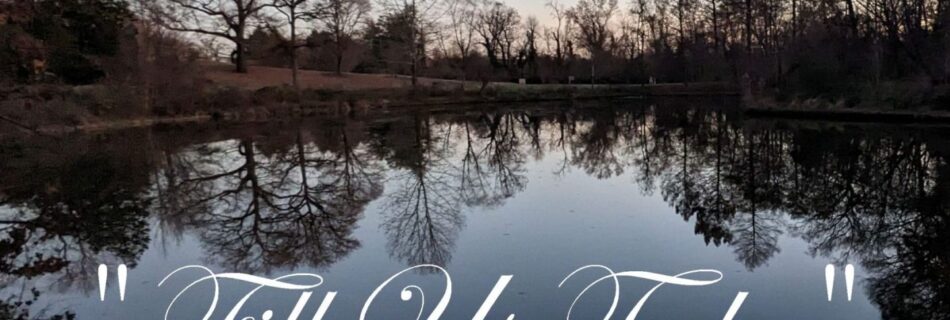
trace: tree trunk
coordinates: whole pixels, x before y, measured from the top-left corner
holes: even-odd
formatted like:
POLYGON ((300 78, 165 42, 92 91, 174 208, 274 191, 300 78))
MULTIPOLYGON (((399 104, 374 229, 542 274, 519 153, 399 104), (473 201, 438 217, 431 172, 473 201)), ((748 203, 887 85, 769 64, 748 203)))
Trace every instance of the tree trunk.
POLYGON ((417 71, 417 62, 415 58, 414 58, 411 64, 411 83, 414 89, 418 84, 417 71))
POLYGON ((297 89, 299 85, 298 78, 298 71, 297 50, 297 46, 295 21, 293 19, 290 24, 291 33, 290 50, 291 65, 292 77, 292 86, 297 89))
POLYGON ((850 28, 853 36, 856 36, 857 34, 858 21, 853 0, 846 0, 847 11, 850 23, 850 28))
POLYGON ((746 0, 745 5, 745 36, 746 48, 749 53, 753 52, 752 51, 752 0, 746 0))
POLYGON ((419 58, 418 55, 420 49, 417 45, 420 39, 417 33, 421 31, 419 28, 418 13, 416 5, 416 0, 412 0, 411 5, 410 39, 411 39, 410 49, 411 69, 411 83, 413 88, 416 88, 418 84, 417 73, 417 67, 419 58))
POLYGON ((678 48, 681 53, 685 46, 686 39, 685 34, 684 11, 684 7, 685 5, 682 0, 677 2, 677 16, 679 27, 679 39, 678 48))
POLYGON ((798 1, 796 0, 792 0, 792 38, 797 41, 798 35, 798 1))
POLYGON ((945 1, 941 1, 938 3, 937 16, 934 31, 937 35, 937 39, 940 43, 936 44, 939 49, 937 54, 944 57, 942 69, 942 77, 941 82, 946 83, 950 82, 950 4, 945 1))
POLYGON ((718 8, 715 0, 712 0, 711 5, 712 3, 712 19, 714 39, 714 44, 715 52, 718 53, 722 52, 720 42, 720 34, 719 19, 718 8))
POLYGON ((342 49, 338 48, 337 50, 336 59, 336 74, 342 76, 343 72, 343 54, 344 54, 342 49))
POLYGON ((413 88, 416 88, 418 84, 417 74, 419 55, 418 57, 418 52, 419 48, 416 45, 418 41, 413 34, 412 42, 410 46, 410 57, 409 55, 410 63, 410 67, 411 83, 413 88))
POLYGON ((298 73, 299 68, 297 59, 296 48, 292 48, 291 51, 291 59, 292 81, 292 86, 295 88, 299 88, 298 73))
POLYGON ((236 73, 247 73, 248 71, 246 58, 245 51, 245 46, 242 40, 241 41, 236 42, 236 57, 235 61, 236 67, 236 73))

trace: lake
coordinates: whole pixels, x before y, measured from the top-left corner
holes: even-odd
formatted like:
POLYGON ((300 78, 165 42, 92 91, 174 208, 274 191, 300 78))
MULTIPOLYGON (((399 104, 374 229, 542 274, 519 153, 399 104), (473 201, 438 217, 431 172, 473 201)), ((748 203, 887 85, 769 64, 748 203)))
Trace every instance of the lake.
MULTIPOLYGON (((948 319, 950 310, 950 129, 935 127, 781 121, 748 118, 728 99, 677 99, 470 107, 446 107, 392 112, 372 117, 348 117, 249 124, 214 124, 162 127, 54 137, 6 137, 0 146, 0 318, 161 319, 174 296, 202 274, 185 271, 158 287, 164 277, 183 265, 203 265, 217 272, 239 272, 270 278, 297 273, 317 273, 325 278, 300 318, 310 320, 327 291, 338 292, 326 319, 356 319, 371 293, 388 278, 414 265, 443 265, 450 275, 454 291, 443 319, 471 319, 501 275, 513 275, 487 319, 564 319, 576 296, 604 272, 588 269, 558 286, 572 271, 587 265, 604 265, 616 271, 646 271, 670 275, 701 269, 721 270, 722 281, 705 287, 663 286, 650 297, 637 319, 721 319, 739 292, 750 292, 736 319, 948 319), (120 303, 112 277, 105 303, 100 301, 96 273, 99 263, 114 267, 123 263, 130 266, 126 300, 120 303), (835 264, 838 275, 832 301, 828 301, 824 272, 827 264, 835 264), (853 300, 847 301, 843 268, 847 263, 856 266, 853 300)), ((421 297, 402 301, 399 290, 411 284, 425 290, 425 313, 432 311, 445 288, 445 275, 422 268, 397 278, 372 304, 367 319, 417 319, 421 297)), ((301 293, 263 289, 249 300, 238 316, 259 319, 270 309, 276 319, 285 319, 301 293)), ((581 297, 571 319, 603 319, 615 294, 613 286, 601 283, 581 297)), ((169 319, 199 319, 209 309, 210 286, 188 292, 174 307, 169 319)), ((622 319, 656 282, 622 278, 616 319, 622 319)), ((222 283, 221 306, 230 306, 254 288, 246 283, 222 283)))

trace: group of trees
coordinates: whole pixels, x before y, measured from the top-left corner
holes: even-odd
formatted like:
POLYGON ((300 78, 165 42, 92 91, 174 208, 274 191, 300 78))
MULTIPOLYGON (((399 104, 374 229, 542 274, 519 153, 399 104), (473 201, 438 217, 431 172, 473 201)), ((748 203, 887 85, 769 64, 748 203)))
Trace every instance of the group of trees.
POLYGON ((142 6, 122 0, 2 0, 0 4, 0 83, 4 84, 0 94, 5 115, 29 124, 30 120, 47 116, 42 109, 48 109, 56 117, 70 118, 72 114, 92 114, 96 116, 113 117, 156 114, 161 115, 192 112, 202 97, 202 76, 197 66, 202 54, 188 37, 140 18, 145 12, 142 6), (31 84, 51 83, 71 85, 100 84, 93 91, 71 92, 55 87, 43 87, 48 93, 25 92, 13 84, 31 84), (41 108, 31 109, 34 104, 40 104, 41 108), (73 92, 86 98, 74 97, 73 92))
POLYGON ((548 13, 523 14, 501 1, 481 0, 387 0, 376 3, 377 18, 369 18, 371 4, 365 0, 217 0, 213 1, 163 0, 161 20, 174 30, 193 31, 230 40, 237 49, 233 57, 239 72, 246 69, 245 51, 250 28, 267 28, 283 49, 269 52, 289 56, 281 65, 296 65, 299 46, 313 50, 330 43, 336 71, 389 72, 466 79, 510 80, 525 78, 532 82, 567 83, 572 77, 578 81, 616 82, 645 82, 746 81, 758 86, 769 85, 817 94, 844 86, 892 80, 923 79, 932 84, 945 84, 950 76, 950 6, 943 1, 929 0, 892 1, 888 0, 634 0, 624 4, 617 0, 580 0, 572 7, 556 2, 547 3, 548 13), (308 39, 324 38, 324 42, 297 39, 304 20, 312 34, 308 39), (344 59, 359 60, 345 65, 344 59))
POLYGON ((120 52, 122 40, 135 36, 125 30, 126 22, 134 15, 124 2, 109 0, 82 1, 76 0, 51 0, 29 1, 18 0, 0 2, 0 69, 0 77, 22 81, 45 76, 45 72, 54 73, 67 83, 82 84, 92 83, 104 77, 107 69, 99 59, 116 55, 120 52))
POLYGON ((32 61, 48 62, 49 71, 69 83, 89 83, 118 71, 106 70, 117 62, 103 59, 121 53, 124 39, 136 36, 128 26, 136 24, 142 29, 182 32, 180 40, 213 55, 229 56, 239 72, 246 72, 249 58, 284 67, 384 73, 489 81, 508 81, 524 78, 533 83, 601 82, 618 83, 722 81, 743 82, 754 88, 775 87, 815 95, 895 80, 913 80, 928 86, 945 84, 950 77, 950 4, 936 0, 631 0, 579 0, 572 6, 556 2, 547 3, 547 12, 521 13, 499 0, 127 0, 10 0, 0 3, 0 40, 4 44, 0 57, 4 77, 25 80, 33 75, 32 61))
POLYGON ((293 70, 293 84, 297 84, 298 52, 300 48, 317 46, 310 39, 300 36, 300 30, 305 28, 304 24, 312 24, 311 30, 318 29, 328 34, 329 41, 333 46, 337 72, 342 73, 344 54, 357 27, 370 12, 372 4, 367 0, 164 0, 160 1, 142 1, 150 20, 171 30, 194 33, 226 40, 233 49, 230 59, 235 64, 237 72, 247 72, 250 37, 255 28, 269 31, 268 35, 273 37, 275 41, 267 42, 269 47, 256 49, 287 56, 288 64, 293 70))

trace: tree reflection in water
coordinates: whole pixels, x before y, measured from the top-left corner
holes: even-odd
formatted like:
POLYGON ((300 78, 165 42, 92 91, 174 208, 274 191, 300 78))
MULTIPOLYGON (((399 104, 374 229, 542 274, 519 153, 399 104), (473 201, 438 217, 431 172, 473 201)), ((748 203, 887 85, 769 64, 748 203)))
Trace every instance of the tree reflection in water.
POLYGON ((395 123, 391 129, 380 133, 389 144, 378 144, 377 153, 383 155, 394 169, 398 170, 391 177, 395 182, 396 189, 387 196, 384 212, 385 218, 383 228, 389 239, 390 254, 410 265, 425 264, 445 265, 449 261, 454 242, 464 222, 458 205, 460 198, 453 183, 457 176, 448 168, 451 149, 448 128, 434 132, 429 121, 416 118, 411 121, 395 123))
POLYGON ((211 262, 245 272, 268 272, 275 268, 294 268, 302 266, 321 268, 331 265, 358 247, 360 242, 351 235, 366 205, 382 193, 382 168, 360 143, 360 131, 347 127, 335 127, 312 137, 302 128, 290 137, 276 137, 271 141, 256 142, 253 136, 201 146, 182 152, 187 155, 174 158, 168 167, 175 168, 178 176, 165 184, 177 205, 165 208, 170 217, 182 216, 189 227, 198 230, 211 262))
POLYGON ((372 123, 351 120, 290 127, 207 132, 181 142, 182 133, 119 135, 100 138, 109 142, 93 148, 98 138, 48 142, 48 148, 5 145, 0 153, 0 284, 52 276, 64 287, 89 287, 86 277, 94 263, 112 260, 134 265, 149 244, 150 216, 165 235, 196 234, 210 262, 235 271, 261 273, 280 268, 327 268, 361 246, 353 233, 369 204, 379 199, 382 224, 391 256, 405 264, 450 264, 454 245, 464 227, 467 210, 499 207, 528 187, 527 168, 531 159, 556 158, 556 175, 575 169, 597 178, 631 177, 646 193, 657 193, 712 246, 729 246, 737 260, 751 270, 763 267, 781 250, 777 240, 784 234, 806 240, 812 255, 861 264, 868 272, 867 293, 886 319, 944 319, 950 317, 950 166, 950 143, 938 129, 889 131, 865 126, 824 127, 816 124, 787 125, 744 120, 728 110, 670 105, 637 107, 545 108, 545 112, 497 109, 447 115, 416 114, 372 123))

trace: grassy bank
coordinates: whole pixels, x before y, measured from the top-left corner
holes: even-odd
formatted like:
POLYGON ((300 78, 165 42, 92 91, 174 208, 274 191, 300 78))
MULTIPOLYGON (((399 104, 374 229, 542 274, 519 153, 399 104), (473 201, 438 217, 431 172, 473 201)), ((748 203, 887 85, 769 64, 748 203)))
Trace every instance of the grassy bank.
POLYGON ((266 87, 254 89, 210 83, 203 84, 191 92, 183 92, 172 99, 166 96, 156 97, 132 87, 117 85, 100 85, 76 87, 47 85, 14 87, 0 92, 0 134, 12 131, 45 134, 146 126, 162 123, 211 121, 262 121, 292 117, 322 116, 327 117, 358 116, 367 114, 396 112, 416 107, 471 105, 487 103, 512 103, 585 100, 637 96, 678 96, 735 95, 735 90, 728 85, 716 83, 651 85, 539 85, 491 84, 483 87, 466 83, 446 81, 430 81, 416 88, 370 88, 343 90, 325 89, 297 89, 287 86, 266 87))

